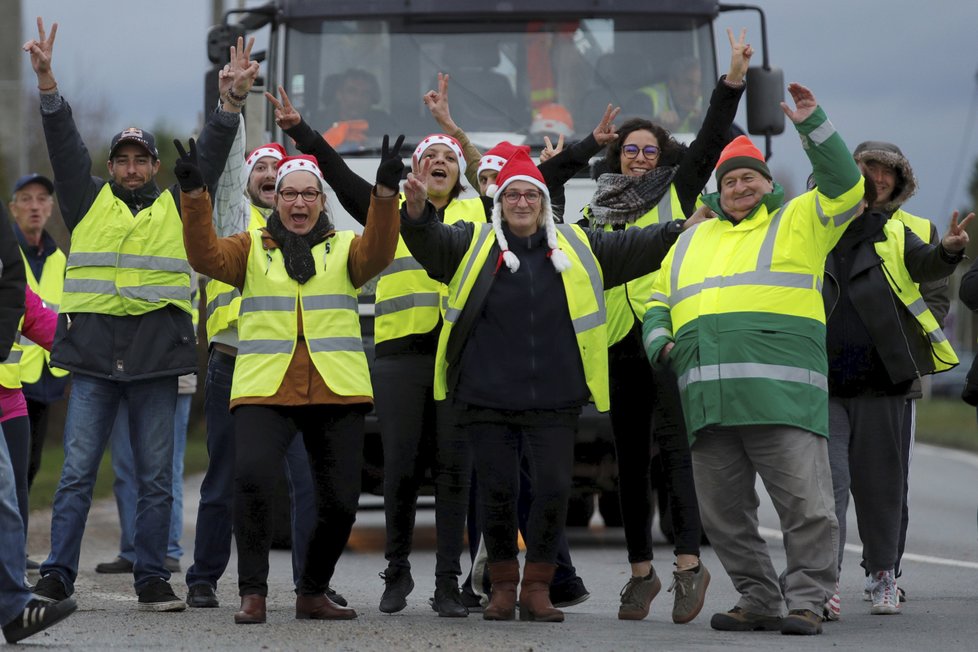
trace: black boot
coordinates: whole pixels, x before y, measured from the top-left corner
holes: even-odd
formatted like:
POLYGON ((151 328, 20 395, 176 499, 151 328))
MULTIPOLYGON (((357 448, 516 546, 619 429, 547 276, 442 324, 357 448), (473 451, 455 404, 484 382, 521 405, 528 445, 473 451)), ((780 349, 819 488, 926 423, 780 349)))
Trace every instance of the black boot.
POLYGON ((467 617, 468 613, 468 609, 462 604, 461 597, 456 578, 447 577, 449 578, 437 578, 434 596, 432 603, 432 608, 442 617, 467 617))

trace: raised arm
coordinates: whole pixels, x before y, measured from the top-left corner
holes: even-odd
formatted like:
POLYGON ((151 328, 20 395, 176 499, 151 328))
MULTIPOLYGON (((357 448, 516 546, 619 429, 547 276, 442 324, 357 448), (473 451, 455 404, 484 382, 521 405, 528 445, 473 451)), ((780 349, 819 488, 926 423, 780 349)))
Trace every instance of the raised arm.
POLYGON ((315 157, 326 181, 333 190, 344 209, 361 224, 366 224, 369 209, 371 201, 372 185, 352 171, 343 159, 324 138, 302 119, 299 113, 292 104, 284 88, 279 86, 279 99, 266 91, 265 96, 273 106, 277 125, 295 141, 296 146, 301 152, 315 157))
POLYGON ((250 219, 250 203, 245 193, 247 181, 244 171, 245 149, 245 119, 242 115, 229 152, 228 158, 217 184, 214 196, 213 217, 217 235, 223 237, 246 230, 250 219))
POLYGON ((449 75, 438 72, 438 91, 430 90, 421 98, 444 134, 454 137, 458 141, 462 149, 466 164, 464 172, 465 177, 474 188, 479 189, 478 168, 481 158, 481 154, 465 133, 454 121, 451 117, 448 98, 449 75))
POLYGON ((732 30, 727 29, 731 50, 731 61, 728 73, 719 80, 712 93, 706 115, 696 137, 683 157, 673 181, 685 215, 694 213, 696 200, 701 193, 714 169, 722 151, 728 142, 731 127, 735 118, 740 99, 745 89, 745 77, 754 49, 745 42, 746 30, 741 31, 739 38, 735 40, 732 30))
POLYGON ((614 121, 620 112, 620 107, 614 107, 609 104, 598 124, 589 136, 550 156, 546 160, 542 159, 538 167, 547 185, 551 189, 562 186, 582 169, 586 169, 591 159, 607 145, 618 138, 617 129, 614 121))

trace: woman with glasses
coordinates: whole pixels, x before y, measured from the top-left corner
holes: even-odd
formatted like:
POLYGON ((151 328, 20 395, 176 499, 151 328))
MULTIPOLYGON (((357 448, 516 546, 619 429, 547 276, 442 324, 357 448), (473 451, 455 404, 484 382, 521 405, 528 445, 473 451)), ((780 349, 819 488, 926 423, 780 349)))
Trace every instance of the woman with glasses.
MULTIPOLYGON (((652 567, 652 534, 653 501, 650 469, 653 456, 652 423, 668 490, 675 539, 674 602, 672 617, 677 624, 691 621, 701 610, 710 576, 698 558, 701 533, 689 451, 675 376, 651 371, 641 341, 642 321, 655 274, 650 274, 606 292, 611 416, 619 470, 619 497, 632 575, 621 592, 619 619, 638 620, 646 618, 652 600, 661 589, 661 581, 652 567)), ((745 84, 744 79, 753 52, 742 30, 739 40, 728 30, 732 54, 729 72, 717 84, 701 129, 688 149, 673 139, 665 129, 643 118, 628 119, 619 130, 620 138, 607 147, 605 161, 611 172, 600 175, 593 198, 585 211, 587 225, 610 232, 668 222, 691 214, 727 140, 745 84)))
POLYGON ((404 188, 401 235, 414 258, 432 278, 448 285, 448 303, 435 357, 434 398, 439 401, 452 394, 459 424, 467 431, 472 447, 492 585, 491 599, 483 614, 486 620, 514 619, 519 577, 516 512, 520 467, 519 450, 529 459, 533 494, 526 537, 527 553, 519 599, 521 619, 560 622, 564 614, 552 606, 549 596, 559 533, 565 520, 573 467, 574 435, 581 408, 591 399, 604 411, 608 406, 604 289, 656 270, 683 226, 679 221, 613 233, 554 223, 547 186, 541 173, 524 151, 516 151, 501 169, 494 185, 491 224, 464 222, 442 224, 426 194, 432 165, 426 159, 417 163, 404 188))
POLYGON ((325 209, 324 180, 315 159, 307 155, 282 158, 276 175, 274 208, 265 228, 218 239, 211 222, 211 203, 200 177, 193 140, 189 155, 177 143, 181 156, 175 168, 184 210, 184 237, 190 263, 199 272, 240 289, 242 296, 238 328, 239 344, 232 383, 230 408, 235 422, 235 493, 233 509, 241 607, 233 618, 238 624, 265 623, 272 493, 289 444, 300 430, 307 451, 316 493, 317 521, 296 590, 296 619, 356 619, 356 611, 335 603, 325 594, 337 562, 347 542, 354 522, 360 493, 364 419, 372 404, 373 394, 359 326, 357 289, 391 263, 397 242, 397 188, 403 168, 399 155, 403 135, 389 151, 386 136, 362 236, 335 230, 325 209))

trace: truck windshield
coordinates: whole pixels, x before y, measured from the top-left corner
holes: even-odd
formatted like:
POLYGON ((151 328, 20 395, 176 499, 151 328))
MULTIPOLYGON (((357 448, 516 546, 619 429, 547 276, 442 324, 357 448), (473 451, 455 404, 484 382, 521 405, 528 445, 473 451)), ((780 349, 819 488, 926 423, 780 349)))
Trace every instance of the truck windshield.
POLYGON ((284 84, 297 108, 314 128, 327 133, 327 139, 342 153, 376 155, 383 135, 404 133, 412 145, 439 129, 421 99, 426 90, 437 89, 437 72, 450 74, 449 99, 453 119, 481 149, 505 139, 539 148, 545 136, 579 138, 593 130, 608 103, 622 106, 621 119, 633 116, 650 118, 675 133, 696 133, 717 74, 710 16, 620 16, 556 22, 533 22, 495 15, 490 18, 428 21, 399 17, 364 20, 296 19, 286 28, 284 84))

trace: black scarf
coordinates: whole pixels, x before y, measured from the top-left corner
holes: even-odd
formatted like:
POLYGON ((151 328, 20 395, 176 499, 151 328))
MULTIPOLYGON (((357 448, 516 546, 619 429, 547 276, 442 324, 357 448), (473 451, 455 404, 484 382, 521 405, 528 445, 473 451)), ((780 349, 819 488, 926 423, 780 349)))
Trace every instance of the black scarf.
POLYGON ((288 275, 299 283, 304 284, 316 274, 315 262, 311 252, 312 247, 323 241, 333 228, 325 212, 321 212, 316 222, 310 231, 304 235, 299 235, 285 228, 276 210, 267 219, 267 230, 282 251, 286 270, 288 275))
POLYGON ((592 226, 601 226, 605 224, 625 224, 633 222, 656 206, 668 190, 679 166, 660 166, 639 177, 634 177, 616 173, 604 173, 597 180, 598 186, 590 204, 592 226))

